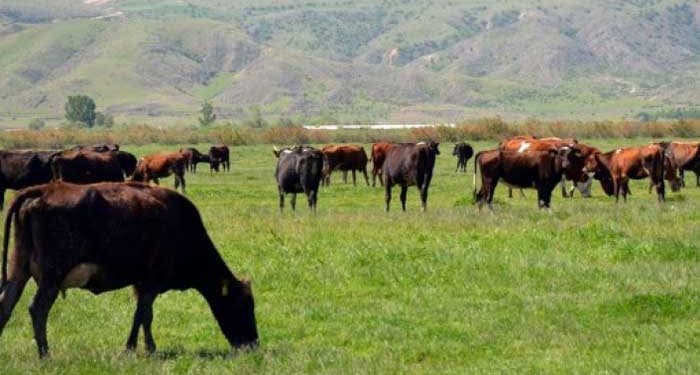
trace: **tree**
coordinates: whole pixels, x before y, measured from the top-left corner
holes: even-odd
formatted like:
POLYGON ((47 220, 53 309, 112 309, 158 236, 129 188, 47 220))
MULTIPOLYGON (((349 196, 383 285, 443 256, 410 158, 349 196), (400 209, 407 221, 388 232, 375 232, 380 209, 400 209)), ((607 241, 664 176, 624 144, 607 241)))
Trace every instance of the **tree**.
POLYGON ((198 118, 200 125, 204 127, 211 125, 216 120, 216 116, 213 112, 213 107, 210 102, 204 101, 201 108, 200 112, 202 116, 198 118))
POLYGON ((96 106, 93 99, 84 95, 77 95, 75 96, 69 96, 68 101, 65 106, 65 116, 68 121, 72 123, 83 123, 89 127, 93 127, 96 116, 95 110, 96 106))
POLYGON ((113 127, 114 123, 114 119, 112 115, 110 114, 105 114, 97 111, 95 121, 95 126, 113 127))
POLYGON ((39 130, 45 127, 45 123, 43 120, 39 119, 34 119, 30 121, 28 125, 29 129, 34 130, 39 130))

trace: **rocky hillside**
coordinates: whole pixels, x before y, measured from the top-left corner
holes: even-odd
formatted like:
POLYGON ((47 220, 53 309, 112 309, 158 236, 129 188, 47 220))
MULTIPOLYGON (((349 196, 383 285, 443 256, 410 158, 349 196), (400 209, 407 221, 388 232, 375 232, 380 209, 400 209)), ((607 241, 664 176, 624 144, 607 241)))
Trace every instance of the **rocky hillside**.
POLYGON ((273 0, 243 0, 234 2, 215 0, 3 0, 0 4, 0 122, 22 122, 31 117, 59 118, 67 95, 82 93, 95 97, 100 109, 125 118, 182 119, 189 122, 203 100, 212 100, 221 118, 242 119, 256 106, 269 118, 284 116, 317 121, 397 121, 401 122, 454 121, 467 116, 501 115, 507 117, 590 118, 633 117, 637 112, 700 105, 700 2, 665 0, 568 1, 344 0, 305 1, 273 0))

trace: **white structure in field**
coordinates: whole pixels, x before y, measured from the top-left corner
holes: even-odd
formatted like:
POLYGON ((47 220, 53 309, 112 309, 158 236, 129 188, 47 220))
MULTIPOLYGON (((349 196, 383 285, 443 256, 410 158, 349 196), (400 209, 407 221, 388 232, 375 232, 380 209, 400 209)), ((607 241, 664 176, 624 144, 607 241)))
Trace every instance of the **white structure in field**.
POLYGON ((365 124, 361 125, 357 124, 333 124, 313 126, 309 125, 304 125, 303 128, 311 130, 330 130, 353 129, 405 129, 414 128, 437 127, 442 126, 454 128, 456 124, 451 123, 449 124, 375 124, 371 125, 365 124))

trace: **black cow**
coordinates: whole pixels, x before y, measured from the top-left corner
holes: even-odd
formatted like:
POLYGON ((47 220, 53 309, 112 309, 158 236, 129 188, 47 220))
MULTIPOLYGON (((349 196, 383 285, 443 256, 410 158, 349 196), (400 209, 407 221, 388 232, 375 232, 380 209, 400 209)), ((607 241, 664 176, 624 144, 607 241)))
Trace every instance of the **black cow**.
POLYGON ((577 153, 570 148, 564 148, 559 150, 537 151, 505 151, 498 149, 478 152, 474 160, 474 196, 480 209, 485 201, 491 209, 495 190, 499 180, 503 179, 507 185, 522 188, 536 188, 538 193, 538 207, 543 208, 549 208, 550 204, 552 191, 561 180, 566 168, 570 166, 570 155, 577 153), (477 194, 476 183, 477 164, 480 170, 482 181, 481 188, 477 194))
POLYGON ((0 151, 0 211, 4 206, 4 196, 5 190, 10 189, 17 190, 32 186, 49 182, 52 178, 52 172, 50 164, 50 157, 57 152, 57 150, 51 150, 47 151, 0 151))
POLYGON ((405 211, 406 197, 408 186, 416 185, 420 192, 421 204, 421 208, 424 212, 427 207, 428 191, 431 181, 436 157, 439 153, 439 143, 433 142, 420 142, 418 143, 407 143, 397 144, 389 149, 382 167, 385 189, 385 209, 388 213, 390 204, 392 188, 395 185, 400 185, 401 189, 400 198, 402 206, 402 210, 405 211))
POLYGON ((230 171, 230 154, 228 146, 221 144, 210 147, 209 153, 210 165, 210 172, 215 171, 219 172, 219 165, 221 165, 224 172, 230 171))
MULTIPOLYGON (((191 147, 187 147, 189 148, 180 149, 180 152, 183 156, 185 160, 185 169, 193 173, 196 173, 197 164, 203 162, 210 163, 210 155, 204 155, 195 148, 191 147)), ((218 165, 217 168, 218 171, 218 165)))
POLYGON ((57 153, 51 156, 50 161, 54 179, 60 179, 66 182, 79 183, 83 184, 101 182, 117 182, 124 181, 126 177, 133 175, 137 163, 137 159, 133 154, 123 151, 96 152, 89 149, 77 150, 70 149, 57 153))
POLYGON ((273 153, 278 159, 275 175, 278 187, 280 211, 284 209, 284 197, 286 193, 292 193, 291 203, 292 209, 295 210, 296 200, 296 194, 302 192, 306 194, 308 199, 308 204, 312 211, 316 212, 318 190, 323 175, 324 159, 324 155, 320 150, 306 146, 296 146, 291 148, 273 149, 273 153))
POLYGON ((469 143, 461 142, 456 144, 455 144, 452 155, 457 157, 458 161, 457 162, 457 166, 454 172, 456 172, 461 168, 462 172, 466 172, 467 164, 469 159, 473 156, 474 152, 472 147, 469 143))
POLYGON ((127 351, 136 349, 139 328, 143 327, 147 351, 152 352, 156 349, 151 330, 153 316, 152 305, 157 296, 169 290, 195 289, 206 299, 223 333, 233 347, 255 345, 258 338, 252 293, 249 283, 237 279, 227 266, 212 242, 193 203, 174 191, 135 182, 82 185, 56 182, 29 188, 19 193, 8 210, 4 230, 2 281, 0 289, 0 335, 30 276, 37 282, 38 288, 29 310, 40 357, 48 355, 46 328, 49 312, 59 293, 69 288, 81 288, 97 294, 133 285, 137 302, 132 328, 126 344, 127 351), (15 251, 8 268, 8 244, 13 220, 15 224, 15 251))

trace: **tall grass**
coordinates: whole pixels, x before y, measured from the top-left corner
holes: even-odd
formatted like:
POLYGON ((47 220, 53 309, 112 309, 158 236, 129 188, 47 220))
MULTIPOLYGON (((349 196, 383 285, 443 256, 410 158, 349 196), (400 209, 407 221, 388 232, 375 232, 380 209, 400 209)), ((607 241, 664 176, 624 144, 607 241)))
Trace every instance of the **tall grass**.
POLYGON ((143 145, 155 143, 169 145, 211 143, 223 143, 231 145, 331 143, 369 143, 381 140, 401 142, 424 140, 434 140, 443 142, 497 140, 509 135, 530 134, 541 137, 571 137, 591 139, 630 138, 685 138, 700 137, 700 120, 680 120, 672 122, 604 121, 591 122, 571 121, 556 121, 546 122, 533 119, 522 122, 507 122, 498 117, 464 121, 453 127, 441 126, 422 128, 389 130, 385 129, 310 130, 299 127, 276 127, 256 129, 230 125, 204 129, 198 128, 159 128, 147 125, 122 126, 110 129, 84 129, 74 128, 12 131, 0 133, 0 146, 9 149, 34 148, 62 148, 76 144, 89 144, 111 142, 129 145, 143 145))

